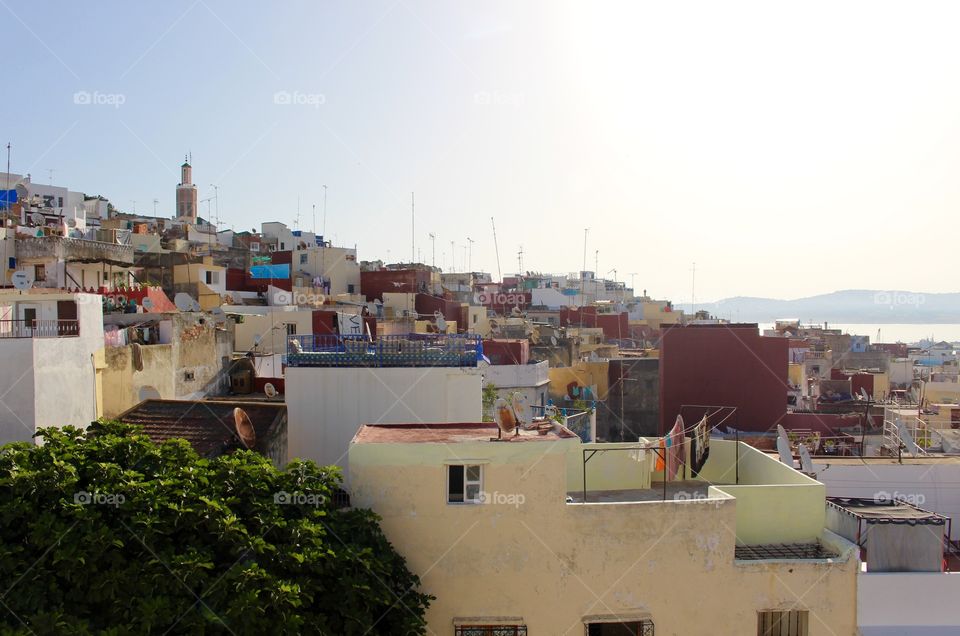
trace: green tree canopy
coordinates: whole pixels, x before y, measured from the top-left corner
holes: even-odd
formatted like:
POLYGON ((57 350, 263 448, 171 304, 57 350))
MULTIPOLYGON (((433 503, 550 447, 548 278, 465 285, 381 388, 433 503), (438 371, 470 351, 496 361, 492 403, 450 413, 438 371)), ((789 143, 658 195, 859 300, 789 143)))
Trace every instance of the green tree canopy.
POLYGON ((261 455, 245 451, 210 459, 200 458, 184 439, 156 444, 132 426, 99 422, 85 431, 70 427, 42 431, 43 445, 11 444, 0 450, 0 629, 5 633, 82 634, 422 634, 425 630, 423 615, 432 598, 417 591, 420 583, 381 532, 378 517, 370 510, 336 508, 333 497, 342 479, 337 468, 295 461, 281 472, 261 455))

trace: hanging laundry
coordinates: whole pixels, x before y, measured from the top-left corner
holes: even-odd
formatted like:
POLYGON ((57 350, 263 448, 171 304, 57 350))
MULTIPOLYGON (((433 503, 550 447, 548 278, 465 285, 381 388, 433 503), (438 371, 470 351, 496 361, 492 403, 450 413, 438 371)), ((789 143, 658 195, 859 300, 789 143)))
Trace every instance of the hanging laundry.
POLYGON ((685 461, 684 426, 682 416, 678 415, 675 424, 668 434, 666 439, 667 463, 666 461, 667 475, 667 479, 674 479, 680 467, 685 461))
POLYGON ((659 441, 659 449, 656 453, 657 457, 654 467, 655 471, 665 471, 665 464, 666 450, 665 439, 661 438, 659 441))
POLYGON ((706 461, 709 453, 710 430, 706 413, 694 429, 693 440, 693 446, 691 450, 691 471, 694 476, 698 475, 706 461))

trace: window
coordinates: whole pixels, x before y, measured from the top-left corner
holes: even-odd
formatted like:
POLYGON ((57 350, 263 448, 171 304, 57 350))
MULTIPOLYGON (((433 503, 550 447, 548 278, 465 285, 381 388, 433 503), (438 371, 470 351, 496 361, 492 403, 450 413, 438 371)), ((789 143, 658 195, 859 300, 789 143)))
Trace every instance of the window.
POLYGON ((286 323, 286 334, 289 336, 293 336, 297 335, 297 327, 296 323, 286 323))
POLYGON ((586 626, 586 636, 654 636, 654 624, 652 620, 644 620, 635 621, 591 623, 586 626))
POLYGON ((205 271, 205 283, 209 285, 214 283, 213 282, 213 272, 209 271, 205 271))
POLYGON ((38 264, 34 266, 35 273, 34 277, 35 281, 46 281, 45 270, 45 266, 41 264, 38 264))
POLYGON ((63 203, 63 197, 58 197, 58 207, 62 208, 64 204, 63 203))
POLYGON ((284 242, 280 242, 280 246, 279 249, 281 250, 285 250, 285 244, 284 242))
POLYGON ((455 636, 527 636, 527 627, 524 625, 459 625, 455 627, 455 636))
POLYGON ((448 503, 481 503, 482 469, 481 465, 449 465, 448 470, 448 503))
POLYGON ((260 244, 255 242, 254 243, 250 243, 249 248, 251 252, 259 252, 260 250, 260 244))
POLYGON ((300 255, 300 264, 307 264, 308 260, 308 254, 304 253, 300 255))
POLYGON ((758 619, 757 636, 808 636, 808 610, 789 610, 787 611, 766 611, 758 613, 758 619))

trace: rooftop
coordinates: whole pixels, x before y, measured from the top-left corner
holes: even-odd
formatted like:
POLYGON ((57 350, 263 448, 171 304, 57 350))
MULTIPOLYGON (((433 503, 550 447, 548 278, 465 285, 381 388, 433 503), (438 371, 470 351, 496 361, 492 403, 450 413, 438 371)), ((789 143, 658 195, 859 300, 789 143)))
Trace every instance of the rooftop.
POLYGON ((256 436, 255 450, 260 451, 273 434, 275 428, 285 420, 287 415, 285 404, 267 403, 251 401, 175 400, 150 399, 144 401, 121 414, 117 419, 122 422, 142 426, 144 431, 154 442, 161 443, 169 439, 182 438, 187 440, 198 454, 205 456, 239 446, 241 442, 237 436, 234 418, 234 409, 239 407, 250 417, 256 436))
MULTIPOLYGON (((354 438, 353 443, 358 444, 383 443, 441 443, 445 444, 456 443, 496 441, 499 429, 495 423, 454 423, 432 424, 413 423, 409 424, 370 424, 362 426, 354 438)), ((553 430, 542 436, 535 430, 531 431, 519 430, 519 435, 511 434, 504 434, 500 443, 552 442, 563 439, 577 439, 576 434, 560 426, 554 426, 553 430)))

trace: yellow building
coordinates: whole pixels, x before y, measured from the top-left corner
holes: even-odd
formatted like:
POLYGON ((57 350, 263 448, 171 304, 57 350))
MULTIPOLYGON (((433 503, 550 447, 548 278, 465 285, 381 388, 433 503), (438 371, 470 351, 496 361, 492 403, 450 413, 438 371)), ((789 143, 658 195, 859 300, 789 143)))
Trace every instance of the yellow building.
POLYGON ((213 257, 204 257, 203 262, 177 265, 173 267, 174 289, 176 293, 185 292, 198 301, 202 310, 206 311, 221 306, 226 290, 226 268, 213 264, 213 257))
POLYGON ((743 444, 714 440, 699 477, 662 484, 662 473, 651 472, 651 452, 638 453, 636 444, 585 444, 562 426, 541 437, 533 432, 495 442, 497 429, 488 424, 362 426, 348 451, 352 504, 373 510, 382 517, 382 529, 421 580, 423 591, 436 597, 426 615, 433 634, 490 633, 477 626, 494 626, 519 634, 606 634, 622 626, 622 633, 696 636, 770 633, 812 636, 854 636, 857 632, 856 611, 857 548, 825 529, 825 486, 743 444), (775 621, 794 626, 797 631, 761 631, 775 621))

